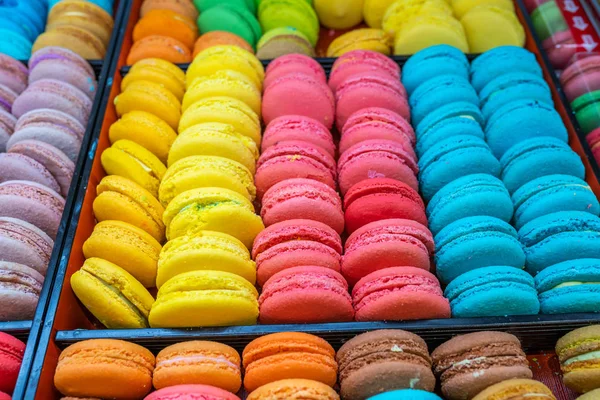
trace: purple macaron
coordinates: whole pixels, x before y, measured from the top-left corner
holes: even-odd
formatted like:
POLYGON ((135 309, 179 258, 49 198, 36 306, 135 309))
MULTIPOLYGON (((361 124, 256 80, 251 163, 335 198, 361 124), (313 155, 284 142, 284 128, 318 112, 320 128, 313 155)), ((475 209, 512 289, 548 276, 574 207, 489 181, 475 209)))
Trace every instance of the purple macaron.
POLYGON ((13 106, 18 94, 6 85, 0 84, 0 108, 8 112, 12 112, 13 106))
POLYGON ((35 160, 25 155, 16 153, 0 153, 0 182, 15 180, 22 180, 36 182, 41 184, 53 190, 58 192, 60 188, 56 180, 50 172, 41 164, 35 160))
POLYGON ((28 71, 27 67, 17 60, 4 54, 0 54, 0 85, 4 85, 8 87, 17 94, 20 94, 27 87, 28 79, 28 71))
POLYGON ((45 276, 52 251, 54 243, 52 239, 39 228, 25 221, 19 219, 7 217, 0 217, 0 261, 4 261, 22 264, 27 266, 35 270, 40 274, 45 276))
POLYGON ((39 298, 44 278, 39 272, 25 265, 9 262, 0 261, 0 305, 0 321, 8 321, 29 320, 33 319, 35 311, 39 298))
POLYGON ((0 107, 0 152, 6 151, 6 145, 11 135, 13 134, 17 120, 11 113, 7 111, 0 107))

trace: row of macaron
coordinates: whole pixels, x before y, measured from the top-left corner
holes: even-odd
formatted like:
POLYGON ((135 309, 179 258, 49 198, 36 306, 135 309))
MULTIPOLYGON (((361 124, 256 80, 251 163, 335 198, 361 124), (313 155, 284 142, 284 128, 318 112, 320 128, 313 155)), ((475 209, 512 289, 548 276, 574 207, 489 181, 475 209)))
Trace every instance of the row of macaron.
POLYGON ((112 17, 113 5, 113 0, 50 0, 29 0, 5 4, 0 7, 0 19, 2 23, 2 33, 3 39, 0 43, 0 52, 20 60, 28 60, 32 53, 49 46, 61 46, 69 49, 86 59, 103 59, 105 55, 112 32, 114 22, 112 17))
MULTIPOLYGON (((217 399, 237 399, 236 393, 251 399, 292 399, 307 391, 312 398, 353 400, 378 399, 441 399, 432 393, 438 384, 445 400, 472 399, 483 400, 513 398, 499 396, 504 390, 525 397, 543 393, 545 398, 556 398, 547 387, 531 379, 533 374, 518 338, 508 333, 489 331, 459 335, 440 345, 430 354, 427 344, 421 337, 403 330, 379 330, 361 334, 347 341, 336 351, 328 342, 317 336, 298 332, 281 332, 262 336, 248 343, 241 354, 228 345, 210 341, 187 341, 165 347, 155 356, 144 347, 126 341, 106 339, 86 340, 67 347, 60 355, 54 377, 55 386, 65 396, 124 399, 164 399, 177 394, 192 393, 212 395, 217 399), (128 361, 117 364, 115 358, 128 361), (156 391, 148 395, 153 387, 156 391)), ((580 385, 579 379, 588 373, 575 368, 584 362, 589 349, 579 341, 574 346, 572 338, 581 339, 581 335, 597 341, 598 325, 567 334, 556 343, 565 376, 565 383, 578 392, 587 392, 598 386, 597 378, 580 385)))
POLYGON ((4 55, 0 55, 0 90, 2 97, 0 112, 0 188, 2 225, 0 237, 2 244, 2 268, 6 281, 18 283, 3 287, 3 297, 11 306, 5 305, 0 313, 2 321, 29 319, 33 317, 60 223, 65 202, 75 170, 75 163, 85 131, 97 85, 94 72, 85 59, 67 49, 54 47, 47 47, 33 54, 28 68, 16 60, 4 55))

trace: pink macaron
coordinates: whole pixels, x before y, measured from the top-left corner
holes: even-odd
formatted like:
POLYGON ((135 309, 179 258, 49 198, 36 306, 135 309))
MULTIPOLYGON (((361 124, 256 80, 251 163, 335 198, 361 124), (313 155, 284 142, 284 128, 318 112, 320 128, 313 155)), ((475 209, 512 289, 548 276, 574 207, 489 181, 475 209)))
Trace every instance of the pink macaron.
POLYGON ((86 125, 92 108, 92 102, 88 96, 80 90, 71 84, 53 79, 41 79, 30 84, 26 90, 20 94, 14 102, 12 113, 18 118, 30 111, 38 109, 44 109, 48 108, 64 112, 72 116, 83 125, 86 125))
POLYGON ((28 72, 27 67, 20 62, 7 55, 0 53, 0 85, 4 85, 8 87, 17 94, 20 94, 27 87, 28 81, 28 72))
POLYGON ((338 58, 334 63, 332 67, 329 79, 329 85, 334 93, 341 84, 352 77, 361 75, 378 76, 390 79, 400 80, 400 68, 395 62, 388 57, 376 52, 365 50, 357 50, 345 54, 338 58))
POLYGON ((310 57, 300 54, 289 54, 277 58, 270 62, 265 71, 265 79, 263 85, 265 89, 270 86, 271 83, 284 76, 296 73, 302 73, 310 76, 315 80, 325 83, 327 79, 324 69, 317 61, 310 57))
POLYGON ((155 391, 144 398, 144 400, 205 400, 240 400, 239 397, 227 391, 213 386, 194 384, 187 384, 183 385, 177 385, 168 387, 155 391))
POLYGON ((11 113, 0 107, 0 152, 6 151, 6 145, 10 137, 13 133, 17 120, 11 113))
POLYGON ((21 366, 26 346, 23 342, 12 336, 6 333, 0 332, 0 392, 8 393, 9 394, 13 393, 21 366))
POLYGON ((332 228, 318 221, 297 219, 276 223, 266 228, 256 237, 252 250, 252 257, 256 261, 257 271, 257 282, 261 287, 274 274, 291 267, 310 265, 324 267, 339 272, 342 252, 342 242, 340 236, 332 228))
POLYGON ((582 58, 581 58, 573 63, 564 70, 560 78, 563 87, 566 95, 569 101, 572 102, 577 98, 582 95, 589 92, 600 90, 600 55, 594 55, 582 58))
POLYGON ((400 115, 408 121, 410 121, 410 111, 406 96, 406 92, 400 81, 395 79, 387 78, 377 75, 366 75, 361 75, 352 77, 340 84, 336 92, 336 123, 339 130, 341 130, 349 117, 358 110, 369 107, 378 107, 388 109, 393 111, 400 115))
POLYGON ((335 103, 335 98, 326 83, 315 79, 313 76, 301 73, 291 73, 276 79, 265 89, 262 101, 262 115, 266 125, 278 117, 289 115, 300 115, 312 118, 323 124, 326 128, 330 129, 334 123, 335 103))
POLYGON ((589 133, 586 137, 586 139, 592 151, 594 157, 599 164, 600 164, 600 128, 596 128, 596 129, 589 133))
POLYGON ((22 154, 14 153, 0 153, 0 182, 15 180, 20 180, 36 182, 41 184, 57 192, 61 190, 58 183, 52 174, 48 171, 46 167, 30 157, 22 154))
POLYGON ((312 179, 295 178, 280 182, 271 187, 263 196, 261 214, 265 226, 292 219, 308 219, 322 222, 340 234, 344 231, 344 219, 341 200, 337 192, 327 185, 312 179))
POLYGON ((342 154, 338 161, 338 173, 340 190, 343 196, 354 185, 363 180, 375 178, 391 178, 405 183, 415 190, 418 190, 418 182, 417 178, 418 170, 418 166, 413 155, 404 147, 396 142, 387 140, 368 140, 359 143, 351 147, 342 154))
POLYGON ((550 61, 554 68, 561 70, 565 69, 569 64, 571 59, 576 53, 578 46, 575 42, 570 30, 566 30, 564 31, 556 32, 555 34, 543 41, 542 45, 550 61))
POLYGON ((388 178, 375 178, 361 181, 350 188, 344 198, 345 222, 346 232, 350 234, 369 223, 385 219, 408 219, 416 221, 426 226, 428 222, 423 201, 419 195, 414 189, 402 182, 388 178))
POLYGON ((7 217, 0 217, 0 255, 0 260, 15 263, 21 264, 33 269, 42 275, 45 275, 51 255, 54 244, 53 240, 39 228, 25 221, 19 219, 7 217))
POLYGON ((9 112, 14 113, 13 109, 14 103, 18 96, 18 94, 9 87, 2 84, 0 84, 0 109, 9 112))
POLYGON ((0 217, 10 217, 26 221, 39 228, 53 240, 55 240, 65 204, 64 199, 56 192, 44 186, 34 182, 26 181, 7 181, 0 184, 0 217))
POLYGON ((373 272, 361 279, 354 287, 352 291, 353 302, 357 321, 393 321, 450 318, 451 313, 449 302, 444 296, 438 280, 433 274, 422 269, 411 267, 391 267, 373 272))
MULTIPOLYGON (((11 262, 0 261, 0 275, 5 281, 0 287, 0 304, 4 305, 0 309, 0 321, 8 321, 29 320, 33 319, 41 291, 44 278, 38 271, 25 265, 11 262)), ((0 245, 4 239, 0 235, 0 245)))
POLYGON ((313 179, 323 183, 335 189, 336 185, 337 172, 335 160, 323 149, 310 143, 301 141, 284 141, 279 142, 275 145, 268 148, 260 157, 257 163, 257 168, 255 176, 255 184, 257 188, 257 195, 260 200, 265 192, 273 185, 284 180, 294 178, 304 178, 313 179))
POLYGON ((342 273, 351 286, 370 273, 386 268, 398 266, 410 266, 430 271, 430 259, 434 250, 434 243, 432 235, 427 227, 415 221, 404 219, 388 219, 370 223, 358 229, 349 236, 345 244, 345 251, 342 260, 342 273))
POLYGON ((320 147, 334 158, 336 147, 329 129, 320 122, 308 117, 297 115, 287 115, 272 120, 267 126, 264 132, 261 144, 261 151, 264 152, 270 147, 282 141, 303 141, 320 147))
POLYGON ((344 322, 353 321, 354 311, 348 289, 348 285, 341 274, 328 268, 312 266, 300 266, 286 269, 273 275, 264 285, 263 290, 259 298, 260 316, 260 322, 264 324, 311 323, 344 322))

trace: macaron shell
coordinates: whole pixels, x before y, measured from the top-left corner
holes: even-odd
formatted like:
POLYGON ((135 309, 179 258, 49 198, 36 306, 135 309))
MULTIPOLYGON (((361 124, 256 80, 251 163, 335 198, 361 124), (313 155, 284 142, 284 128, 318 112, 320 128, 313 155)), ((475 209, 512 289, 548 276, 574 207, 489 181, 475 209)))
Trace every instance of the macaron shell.
POLYGON ((68 157, 71 162, 75 162, 79 154, 81 144, 81 140, 70 130, 62 125, 46 122, 33 122, 22 125, 18 123, 15 131, 7 142, 7 151, 23 141, 29 141, 33 140, 43 142, 56 148, 68 157))
POLYGON ((140 17, 144 17, 148 12, 154 9, 168 9, 194 20, 198 17, 198 12, 191 0, 144 0, 140 9, 140 17))
MULTIPOLYGON (((0 276, 3 282, 0 285, 0 301, 4 304, 10 305, 10 307, 4 307, 0 312, 0 321, 12 321, 24 319, 33 319, 44 279, 44 278, 39 272, 25 265, 9 262, 0 262, 0 276)), ((10 395, 6 397, 10 400, 10 395)))
MULTIPOLYGON (((12 263, 16 263, 31 268, 40 274, 45 275, 51 255, 54 243, 52 239, 37 227, 22 220, 9 217, 0 217, 0 248, 3 254, 2 260, 12 263)), ((39 282, 44 282, 42 278, 39 282)))
POLYGON ((30 71, 29 82, 32 83, 42 79, 52 79, 64 81, 74 86, 83 92, 93 101, 98 91, 97 82, 94 74, 90 75, 88 70, 77 65, 60 59, 49 59, 38 62, 35 67, 30 71))
POLYGON ((232 33, 224 31, 213 31, 204 33, 196 40, 193 51, 193 57, 194 57, 207 48, 220 45, 232 45, 237 46, 251 53, 253 52, 252 47, 242 38, 232 33))
POLYGON ((31 123, 49 123, 62 126, 71 131, 73 135, 81 140, 85 133, 85 127, 74 117, 66 113, 52 109, 45 109, 36 109, 23 114, 18 120, 14 128, 16 131, 31 123))
POLYGON ((303 379, 286 379, 267 384, 254 391, 248 396, 247 400, 261 400, 265 399, 278 400, 283 400, 303 396, 307 393, 314 393, 314 397, 323 400, 340 400, 338 394, 330 387, 320 382, 303 379))
POLYGON ((0 391, 8 393, 12 393, 16 383, 23 358, 25 350, 25 344, 16 338, 6 333, 0 333, 0 340, 2 344, 3 350, 0 354, 0 371, 3 378, 0 381, 0 391))
POLYGON ((0 108, 8 112, 13 112, 12 110, 14 103, 18 96, 19 95, 7 86, 0 84, 0 108))
POLYGON ((304 141, 320 147, 326 151, 334 158, 336 148, 332 136, 328 129, 320 122, 308 117, 297 115, 289 115, 276 118, 269 123, 265 129, 261 146, 261 151, 264 152, 270 147, 282 141, 304 141))
POLYGON ((20 180, 36 182, 58 192, 60 189, 56 180, 50 172, 41 164, 34 159, 25 155, 13 153, 0 153, 0 182, 15 180, 20 180))
POLYGON ((265 71, 266 74, 264 84, 265 88, 275 81, 290 74, 301 73, 309 76, 314 80, 325 83, 328 81, 324 70, 322 66, 312 58, 301 54, 290 54, 280 57, 279 57, 270 62, 265 71))
POLYGON ((19 94, 27 87, 28 79, 28 74, 27 67, 17 60, 5 54, 0 54, 0 85, 4 85, 8 87, 16 93, 19 94))
POLYGON ((41 34, 36 40, 32 48, 33 53, 43 48, 51 46, 62 46, 76 53, 85 59, 94 60, 103 59, 106 52, 106 47, 99 38, 87 30, 74 26, 58 26, 52 30, 41 34))
POLYGON ((127 64, 131 65, 141 60, 149 58, 157 58, 165 60, 175 64, 188 63, 192 61, 192 57, 191 50, 185 44, 174 38, 166 36, 151 35, 137 41, 133 44, 127 57, 127 64))
POLYGON ((133 31, 133 41, 136 42, 148 36, 156 35, 157 36, 166 36, 178 40, 185 45, 188 49, 192 49, 195 41, 198 35, 198 31, 194 20, 188 18, 171 10, 163 10, 156 9, 148 11, 136 24, 133 31))
POLYGON ((177 385, 163 388, 152 393, 145 397, 144 400, 168 400, 176 398, 181 399, 198 397, 199 396, 217 400, 240 400, 239 397, 229 392, 212 386, 192 384, 185 384, 183 385, 177 385))

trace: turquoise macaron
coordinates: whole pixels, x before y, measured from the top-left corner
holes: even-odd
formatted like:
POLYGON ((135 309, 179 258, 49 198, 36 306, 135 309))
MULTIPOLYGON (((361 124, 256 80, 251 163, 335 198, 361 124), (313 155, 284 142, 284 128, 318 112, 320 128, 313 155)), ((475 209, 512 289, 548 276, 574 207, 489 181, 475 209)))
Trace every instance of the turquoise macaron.
POLYGON ((436 248, 435 257, 437 275, 442 283, 447 284, 463 274, 479 268, 497 265, 503 265, 521 269, 525 266, 525 254, 522 246, 518 239, 517 231, 508 223, 497 218, 484 216, 474 216, 458 220, 444 227, 434 238, 436 248))
POLYGON ((578 154, 573 151, 564 141, 551 137, 542 137, 544 136, 526 140, 516 144, 505 153, 500 160, 502 171, 501 178, 509 191, 513 193, 522 186, 531 181, 542 176, 559 174, 574 176, 583 180, 585 173, 585 168, 578 154))
POLYGON ((429 148, 422 156, 419 161, 419 180, 422 196, 427 203, 442 187, 454 180, 463 176, 482 173, 499 177, 501 170, 499 161, 495 158, 486 142, 479 137, 466 135, 458 135, 445 139, 429 148))
POLYGON ((444 294, 450 302, 452 317, 457 318, 502 316, 523 315, 534 315, 539 313, 540 306, 533 276, 522 270, 508 266, 491 266, 472 270, 462 275, 449 284, 445 289, 444 294))
POLYGON ((580 178, 568 175, 548 175, 532 180, 518 189, 512 196, 515 211, 514 216, 514 224, 517 230, 530 221, 541 216, 561 211, 582 211, 598 216, 600 212, 600 203, 588 184, 580 178))
POLYGON ((28 60, 31 55, 31 51, 33 44, 27 37, 9 29, 0 28, 0 52, 18 60, 28 60))
POLYGON ((488 174, 474 174, 461 177, 451 182, 438 191, 433 197, 427 206, 426 211, 429 221, 431 231, 435 235, 441 231, 446 225, 463 218, 473 216, 489 216, 498 218, 506 222, 510 221, 513 215, 513 204, 509 194, 503 183, 497 178, 488 174))
POLYGON ((14 18, 13 20, 19 20, 22 24, 26 24, 35 32, 39 35, 44 30, 46 22, 47 11, 43 4, 36 0, 20 0, 18 1, 12 1, 0 2, 0 16, 8 16, 14 18))
POLYGON ((507 150, 516 144, 530 138, 545 136, 554 137, 566 143, 568 139, 568 132, 560 116, 553 106, 534 100, 517 100, 506 104, 494 112, 488 120, 485 129, 486 140, 496 157, 501 158, 507 150))
POLYGON ((401 389, 403 390, 398 390, 379 394, 375 396, 369 397, 368 400, 442 400, 440 397, 433 393, 421 390, 413 389, 401 389))
POLYGON ((542 76, 542 70, 533 53, 523 48, 515 46, 500 46, 486 52, 476 58, 471 64, 470 76, 473 87, 479 92, 490 82, 500 76, 508 73, 517 72, 527 72, 542 76))
POLYGON ((430 113, 447 104, 457 102, 467 102, 479 106, 479 99, 477 94, 467 79, 463 77, 455 75, 442 75, 428 80, 420 85, 409 97, 409 103, 411 107, 411 120, 413 125, 417 125, 430 113))
POLYGON ((600 312, 600 259, 595 258, 582 258, 563 262, 550 266, 538 274, 535 278, 536 287, 539 293, 539 298, 541 306, 541 313, 546 314, 577 313, 584 312, 600 312))
POLYGON ((499 76, 491 81, 479 92, 480 106, 485 119, 489 119, 492 114, 503 106, 513 101, 523 99, 536 100, 547 104, 553 107, 553 102, 550 90, 546 82, 541 76, 526 72, 515 72, 499 76))
POLYGON ((519 238, 525 249, 526 259, 526 269, 535 276, 548 267, 561 262, 579 258, 600 258, 600 218, 587 212, 577 211, 562 211, 539 217, 529 222, 518 230, 519 238))
POLYGON ((402 82, 409 95, 421 84, 433 78, 443 75, 456 75, 469 80, 469 63, 466 55, 455 47, 443 44, 429 47, 418 52, 411 56, 404 65, 402 71, 402 82))
POLYGON ((201 33, 205 33, 213 31, 226 31, 241 37, 254 48, 259 40, 262 36, 262 30, 260 25, 254 14, 244 7, 237 7, 229 3, 225 3, 210 8, 200 14, 197 20, 198 27, 201 33))
POLYGON ((443 140, 458 135, 469 135, 484 139, 484 133, 482 128, 484 121, 478 106, 467 102, 457 102, 443 106, 427 115, 417 127, 416 132, 415 131, 417 140, 416 147, 417 156, 421 157, 430 147, 443 140))

